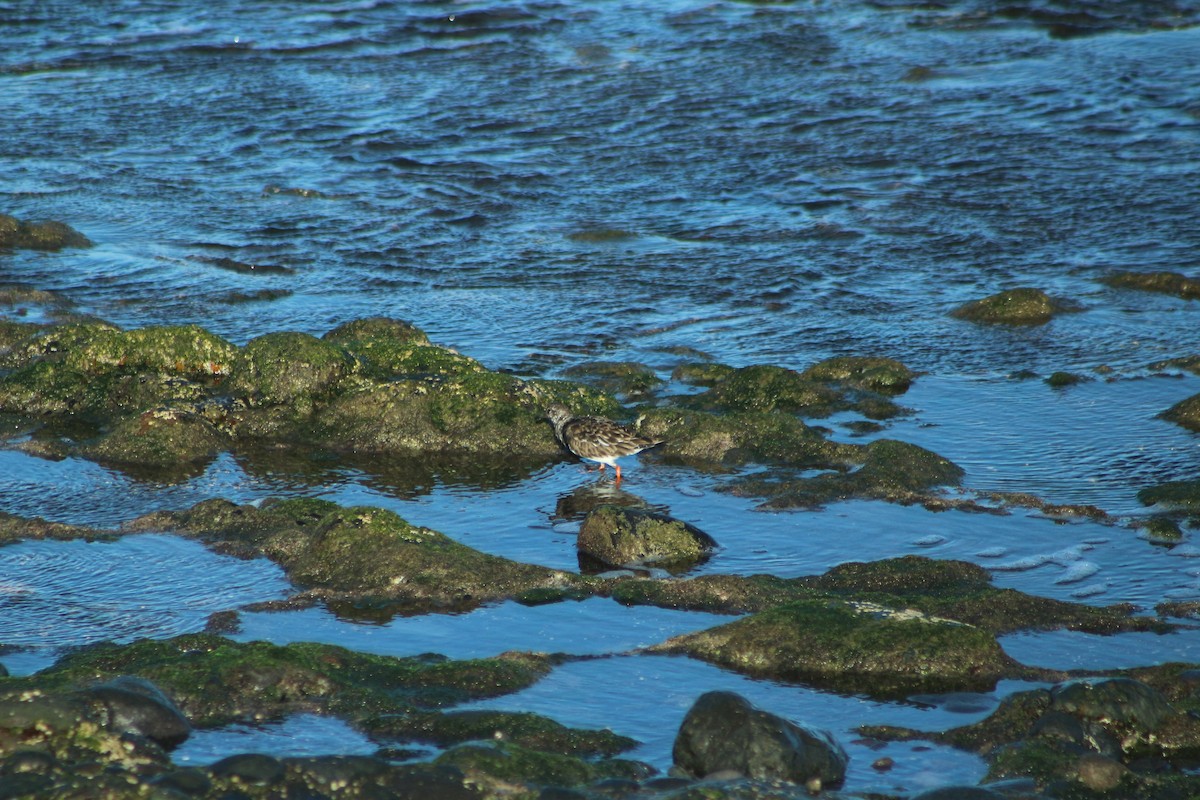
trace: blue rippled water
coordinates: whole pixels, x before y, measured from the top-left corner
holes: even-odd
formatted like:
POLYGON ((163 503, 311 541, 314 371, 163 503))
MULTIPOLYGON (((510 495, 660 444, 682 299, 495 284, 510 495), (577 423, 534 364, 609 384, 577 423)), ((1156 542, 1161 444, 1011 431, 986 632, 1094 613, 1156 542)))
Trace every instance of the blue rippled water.
MULTIPOLYGON (((1014 491, 1105 508, 1123 524, 1060 523, 1029 512, 994 518, 854 501, 813 512, 761 513, 752 501, 714 492, 714 478, 649 458, 631 468, 624 489, 709 531, 723 547, 702 571, 809 575, 846 560, 916 553, 995 565, 998 584, 1095 604, 1200 597, 1192 529, 1174 552, 1137 538, 1138 488, 1200 473, 1200 442, 1156 415, 1200 389, 1200 379, 1148 369, 1150 363, 1200 352, 1200 305, 1172 297, 1110 288, 1097 280, 1114 270, 1199 272, 1200 142, 1200 6, 1193 3, 948 0, 942 3, 528 2, 177 3, 170 0, 109 0, 88 4, 0 0, 0 213, 68 222, 96 243, 88 250, 0 252, 0 279, 63 292, 83 311, 129 327, 195 321, 239 343, 276 329, 320 333, 357 316, 400 316, 492 368, 552 377, 585 360, 641 360, 666 377, 688 347, 730 364, 774 363, 799 369, 832 355, 890 355, 923 374, 902 401, 913 410, 879 434, 924 445, 965 467, 967 492, 1014 491), (1038 328, 983 328, 947 316, 959 303, 1016 286, 1037 286, 1082 308, 1038 328), (1034 379, 1062 369, 1098 378, 1060 391, 1034 379)), ((0 451, 0 511, 106 526, 217 495, 244 503, 282 492, 382 505, 487 552, 568 569, 576 568, 572 531, 555 510, 586 478, 571 464, 483 480, 466 468, 320 462, 223 456, 191 480, 156 483, 72 459, 56 463, 0 451)), ((850 789, 914 790, 983 774, 973 756, 899 748, 886 781, 865 769, 875 757, 852 733, 864 721, 947 727, 955 719, 743 680, 696 663, 616 654, 708 621, 592 603, 578 609, 485 609, 477 619, 420 620, 419 637, 457 653, 480 630, 514 629, 514 646, 613 656, 560 668, 543 687, 499 702, 641 737, 637 757, 666 766, 660 700, 675 714, 705 689, 732 686, 784 714, 832 727, 854 758, 850 789), (570 642, 568 610, 593 618, 598 640, 570 642)), ((270 565, 237 562, 165 536, 112 543, 31 543, 0 549, 0 645, 0 659, 16 672, 43 667, 62 648, 88 641, 199 630, 207 613, 277 596, 286 589, 270 565)), ((246 634, 285 642, 304 629, 329 641, 405 655, 405 632, 337 619, 254 613, 246 634)), ((249 740, 300 753, 342 729, 299 719, 280 728, 217 732, 187 758, 212 761, 249 740)), ((1028 663, 1105 663, 1092 638, 1014 638, 1028 663)), ((1196 652, 1196 635, 1157 639, 1151 658, 1196 652)), ((365 748, 358 733, 345 732, 346 751, 365 748)), ((0 308, 38 320, 40 308, 0 308)))

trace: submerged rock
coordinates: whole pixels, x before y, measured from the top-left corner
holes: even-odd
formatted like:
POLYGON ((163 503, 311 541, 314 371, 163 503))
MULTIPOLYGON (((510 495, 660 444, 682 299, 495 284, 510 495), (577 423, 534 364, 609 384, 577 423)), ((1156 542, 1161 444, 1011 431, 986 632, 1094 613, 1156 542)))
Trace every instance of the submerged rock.
POLYGON ((651 396, 664 381, 647 365, 634 362, 619 362, 600 361, 580 364, 569 367, 564 373, 567 377, 587 383, 609 393, 625 396, 626 398, 641 399, 651 396))
POLYGON ((710 536, 694 526, 666 515, 642 509, 606 505, 591 511, 583 522, 576 540, 581 562, 589 560, 600 563, 600 570, 615 567, 640 566, 658 566, 671 570, 686 570, 704 559, 718 546, 710 536))
POLYGON ((702 778, 718 773, 761 779, 778 779, 817 788, 838 787, 844 780, 849 757, 828 732, 811 730, 757 708, 733 692, 713 691, 702 695, 688 712, 675 739, 672 756, 676 767, 693 777, 702 778))
POLYGON ((1161 413, 1162 418, 1179 425, 1190 430, 1200 432, 1200 393, 1183 400, 1161 413))
POLYGON ((1102 283, 1117 288, 1125 288, 1169 294, 1185 299, 1200 299, 1200 280, 1187 277, 1179 273, 1165 271, 1142 273, 1123 271, 1117 271, 1100 279, 1102 283))
POLYGON ((1017 325, 1039 325, 1047 323, 1057 314, 1079 309, 1073 306, 1054 299, 1039 289, 1025 287, 1004 291, 963 305, 954 310, 951 315, 957 318, 975 322, 1017 325))
POLYGON ((86 237, 63 222, 55 221, 29 222, 21 220, 6 214, 0 214, 0 249, 27 249, 57 251, 65 247, 87 248, 93 244, 86 237))

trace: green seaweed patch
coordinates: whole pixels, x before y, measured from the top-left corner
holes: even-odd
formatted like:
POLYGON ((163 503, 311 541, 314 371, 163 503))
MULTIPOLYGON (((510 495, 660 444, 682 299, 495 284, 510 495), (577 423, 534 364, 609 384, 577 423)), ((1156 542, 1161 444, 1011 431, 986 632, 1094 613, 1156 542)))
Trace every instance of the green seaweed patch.
POLYGON ((707 387, 712 387, 728 378, 736 371, 735 367, 717 363, 693 362, 686 362, 675 367, 672 372, 672 379, 688 385, 707 387))
POLYGON ((653 395, 664 382, 649 366, 636 362, 597 361, 571 366, 564 373, 567 377, 578 380, 593 386, 607 393, 616 394, 631 398, 643 399, 653 395))
POLYGON ((535 589, 570 589, 584 584, 573 574, 489 555, 465 546, 436 531, 411 525, 392 511, 371 507, 331 507, 322 501, 290 500, 262 503, 262 509, 209 500, 179 514, 154 513, 126 525, 127 531, 168 530, 194 535, 219 550, 245 556, 264 555, 282 566, 290 581, 326 602, 361 603, 384 609, 386 613, 469 610, 483 604, 508 599, 535 589))
POLYGON ((825 417, 848 406, 839 393, 823 383, 806 378, 794 370, 770 365, 755 365, 737 369, 702 394, 677 399, 680 405, 699 410, 729 412, 760 412, 781 411, 815 417, 825 417))
POLYGON ((237 348, 197 326, 152 327, 123 332, 105 324, 72 324, 40 331, 20 346, 26 363, 0 380, 0 410, 33 415, 49 415, 141 412, 155 406, 192 402, 203 399, 223 374, 227 373, 237 348))
POLYGON ((374 737, 393 737, 400 740, 434 745, 442 747, 473 740, 501 739, 523 747, 563 755, 582 757, 609 757, 633 748, 638 744, 636 740, 605 730, 593 730, 569 728, 553 720, 533 713, 492 710, 467 710, 440 713, 414 712, 401 715, 388 715, 366 720, 363 729, 374 737))
POLYGON ((1040 289, 1024 287, 1005 291, 977 300, 969 302, 957 308, 950 314, 954 317, 972 322, 1015 325, 1040 325, 1048 322, 1056 315, 1064 312, 1080 310, 1077 306, 1052 298, 1040 289))
POLYGON ((796 601, 700 632, 679 636, 652 648, 651 652, 683 654, 757 677, 809 684, 878 697, 897 697, 920 691, 992 690, 999 678, 1029 675, 1030 671, 1006 655, 991 632, 950 620, 934 618, 911 609, 896 609, 868 602, 815 599, 796 601))
POLYGON ((298 414, 305 416, 311 413, 315 403, 333 393, 341 380, 350 373, 353 362, 341 347, 300 332, 276 332, 251 339, 237 356, 228 385, 231 393, 245 398, 252 405, 288 405, 298 414))
POLYGON ((1200 299, 1200 281, 1175 272, 1161 271, 1145 273, 1119 271, 1099 279, 1102 283, 1115 288, 1132 289, 1173 295, 1185 299, 1200 299))
POLYGON ((808 468, 842 468, 857 461, 858 447, 832 442, 790 414, 767 412, 745 412, 720 415, 680 408, 660 408, 647 411, 638 421, 639 433, 650 438, 666 440, 661 451, 665 456, 693 465, 738 464, 754 461, 778 462, 808 468))
POLYGON ((7 693, 86 686, 122 675, 145 677, 169 695, 195 726, 210 727, 241 720, 276 719, 301 711, 338 715, 355 724, 368 716, 439 708, 520 691, 541 679, 551 669, 546 657, 527 654, 507 654, 491 659, 456 661, 430 656, 399 658, 359 653, 331 645, 301 642, 282 646, 262 642, 240 643, 209 634, 190 634, 165 640, 141 640, 124 646, 106 643, 83 648, 64 657, 51 668, 31 677, 6 679, 0 686, 7 693))
POLYGON ((906 392, 917 375, 898 360, 881 357, 834 357, 817 363, 801 373, 801 377, 814 381, 844 385, 888 395, 897 395, 906 392))

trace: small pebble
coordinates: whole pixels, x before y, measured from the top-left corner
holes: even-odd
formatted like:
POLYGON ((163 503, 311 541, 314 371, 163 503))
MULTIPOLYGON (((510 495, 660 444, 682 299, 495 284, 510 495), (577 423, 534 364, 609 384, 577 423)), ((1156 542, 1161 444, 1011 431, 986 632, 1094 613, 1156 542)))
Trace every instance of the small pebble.
POLYGON ((871 766, 874 769, 881 772, 890 770, 894 765, 894 760, 889 757, 881 757, 873 762, 871 766))

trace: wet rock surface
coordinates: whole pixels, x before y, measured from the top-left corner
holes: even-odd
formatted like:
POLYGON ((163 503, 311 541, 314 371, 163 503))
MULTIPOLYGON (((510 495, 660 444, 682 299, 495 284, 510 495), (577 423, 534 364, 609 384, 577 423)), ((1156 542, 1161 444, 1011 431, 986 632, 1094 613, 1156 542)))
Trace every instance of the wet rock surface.
POLYGON ((732 773, 741 777, 784 780, 812 788, 837 787, 844 781, 847 755, 828 733, 809 729, 756 708, 743 698, 733 692, 709 692, 700 697, 686 715, 674 743, 673 757, 676 767, 690 775, 701 778, 718 773, 732 773))
POLYGON ((1080 309, 1071 304, 1051 297, 1038 288, 1022 287, 1001 292, 960 306, 951 313, 954 317, 973 322, 1015 325, 1041 325, 1047 323, 1057 314, 1080 309))
POLYGON ((695 526, 667 515, 645 510, 608 505, 592 510, 584 519, 576 541, 582 565, 594 565, 600 572, 608 568, 658 566, 674 571, 682 571, 694 566, 709 556, 718 545, 713 538, 695 526))

